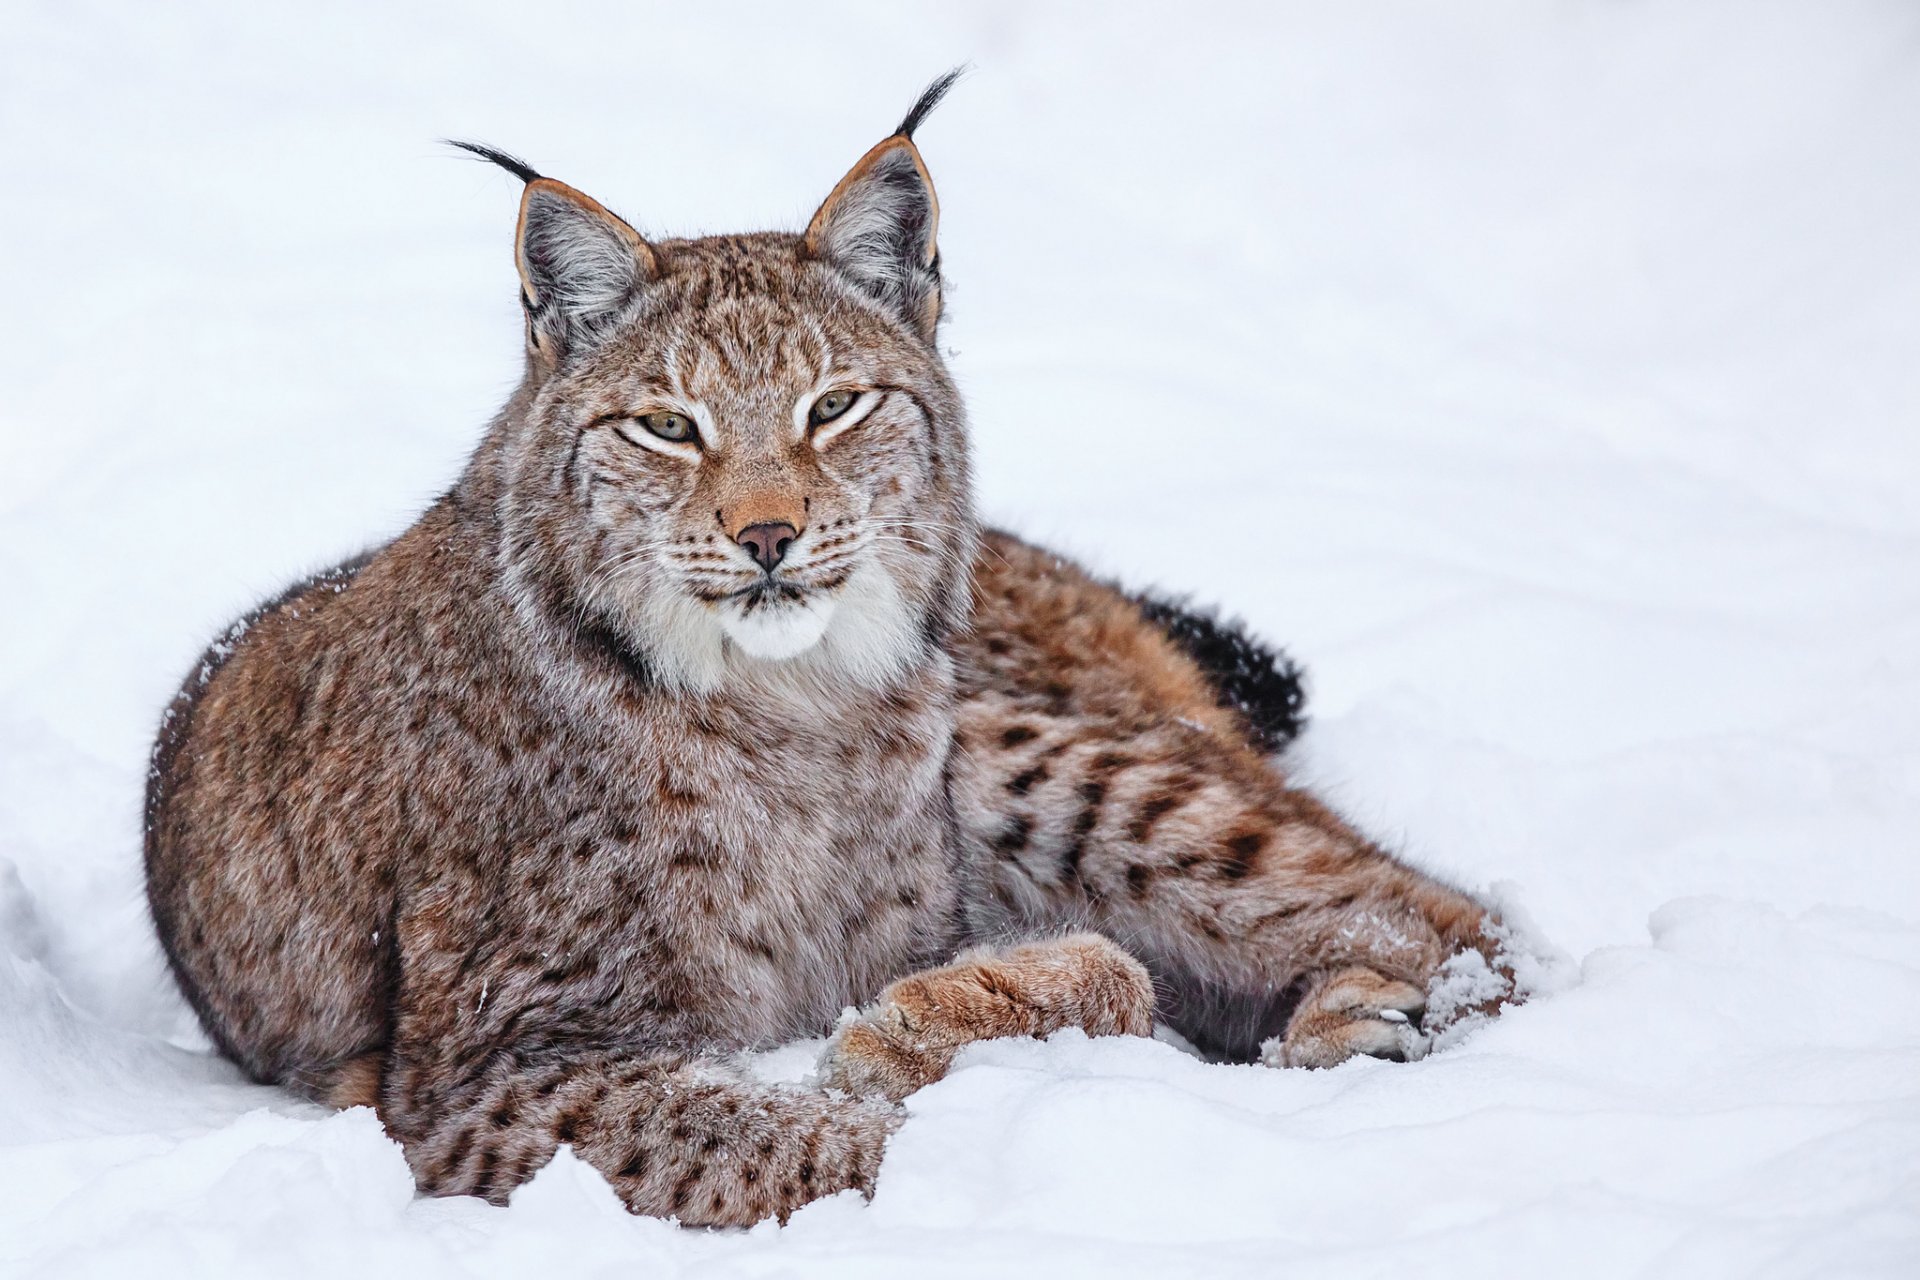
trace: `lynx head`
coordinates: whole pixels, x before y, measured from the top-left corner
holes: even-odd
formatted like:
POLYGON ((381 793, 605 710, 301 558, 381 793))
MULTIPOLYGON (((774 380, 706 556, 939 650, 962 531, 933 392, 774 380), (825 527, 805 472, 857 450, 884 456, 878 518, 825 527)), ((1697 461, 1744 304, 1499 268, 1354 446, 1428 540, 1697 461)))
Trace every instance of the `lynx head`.
POLYGON ((765 233, 651 241, 592 199, 500 153, 468 146, 526 181, 516 235, 528 354, 528 377, 494 437, 507 574, 520 603, 617 645, 663 684, 704 692, 736 676, 773 670, 880 685, 936 651, 941 636, 964 621, 975 532, 963 409, 934 342, 942 303, 935 194, 911 133, 952 82, 951 73, 931 86, 896 132, 871 149, 828 195, 803 234, 765 233))

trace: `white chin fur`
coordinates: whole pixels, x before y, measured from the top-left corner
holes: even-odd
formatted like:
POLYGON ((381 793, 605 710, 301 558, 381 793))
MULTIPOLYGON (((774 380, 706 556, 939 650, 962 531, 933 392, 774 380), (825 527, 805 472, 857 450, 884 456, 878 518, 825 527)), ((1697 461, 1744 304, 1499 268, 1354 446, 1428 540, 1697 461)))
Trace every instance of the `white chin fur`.
POLYGON ((763 608, 744 615, 733 605, 711 606, 677 590, 649 590, 631 603, 634 638, 658 678, 667 686, 694 692, 713 691, 733 679, 795 681, 814 691, 845 681, 871 688, 884 687, 924 654, 919 615, 906 603, 887 568, 871 560, 857 568, 843 588, 830 598, 811 596, 785 607, 763 608))
POLYGON ((721 626, 729 640, 748 656, 765 661, 784 661, 799 656, 815 646, 825 634, 835 612, 835 599, 810 596, 802 601, 761 607, 748 613, 730 604, 722 608, 719 615, 721 626))

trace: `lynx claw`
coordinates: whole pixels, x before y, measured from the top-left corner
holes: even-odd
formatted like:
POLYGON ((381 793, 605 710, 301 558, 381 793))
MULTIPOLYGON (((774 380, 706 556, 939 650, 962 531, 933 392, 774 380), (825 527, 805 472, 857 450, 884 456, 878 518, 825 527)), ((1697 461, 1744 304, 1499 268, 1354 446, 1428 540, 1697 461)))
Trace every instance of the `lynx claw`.
POLYGON ((822 1056, 817 1077, 822 1088, 856 1097, 881 1098, 896 1102, 944 1076, 955 1050, 916 1044, 904 1027, 905 1018, 888 1017, 884 1008, 843 1024, 834 1034, 822 1056))
POLYGON ((1260 1061, 1267 1066, 1317 1068, 1330 1067, 1357 1055, 1409 1063, 1425 1057, 1432 1042, 1422 1029, 1426 1006, 1425 995, 1419 988, 1358 967, 1332 975, 1311 989, 1290 1021, 1284 1035, 1263 1043, 1260 1061))

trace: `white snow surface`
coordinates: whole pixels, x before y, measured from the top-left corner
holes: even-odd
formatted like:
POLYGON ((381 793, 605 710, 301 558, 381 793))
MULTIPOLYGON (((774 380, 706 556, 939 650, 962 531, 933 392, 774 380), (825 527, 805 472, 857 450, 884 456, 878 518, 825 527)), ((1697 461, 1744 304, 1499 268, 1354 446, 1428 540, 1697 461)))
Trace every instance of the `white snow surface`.
MULTIPOLYGON (((1920 8, 1902 2, 1179 6, 578 4, 221 6, 10 3, 0 27, 6 301, 0 336, 0 1275, 545 1276, 1920 1275, 1920 8), (506 1207, 414 1197, 402 1156, 367 1110, 330 1114, 250 1083, 207 1050, 161 964, 140 891, 139 810, 147 747, 173 686, 230 618, 289 579, 399 531, 448 481, 518 374, 520 333, 509 247, 516 184, 433 141, 473 136, 516 150, 657 232, 794 227, 935 72, 967 58, 978 67, 919 135, 941 195, 953 365, 971 403, 986 513, 1116 575, 1221 602, 1309 665, 1315 718, 1293 764, 1360 823, 1421 864, 1516 903, 1567 956, 1562 990, 1411 1066, 1360 1060, 1323 1073, 1203 1064, 1165 1041, 1057 1038, 981 1045, 911 1103, 869 1204, 850 1192, 749 1232, 695 1232, 625 1214, 596 1173, 564 1152, 506 1207)), ((797 1045, 762 1065, 797 1076, 813 1050, 797 1045)))

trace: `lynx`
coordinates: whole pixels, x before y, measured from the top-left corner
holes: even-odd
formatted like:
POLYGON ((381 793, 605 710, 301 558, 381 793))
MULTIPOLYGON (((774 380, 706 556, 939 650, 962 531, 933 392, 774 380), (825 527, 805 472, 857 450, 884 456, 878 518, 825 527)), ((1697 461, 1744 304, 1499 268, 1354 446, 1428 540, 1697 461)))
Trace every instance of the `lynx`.
POLYGON ((906 1094, 941 1077, 966 1043, 1078 1027, 1093 1035, 1148 1035, 1158 1017, 1211 1056, 1319 1068, 1358 1054, 1410 1060, 1429 1045, 1428 992, 1455 955, 1506 963, 1488 907, 1396 861, 1283 776, 1276 754, 1299 726, 1297 672, 1276 652, 1213 616, 1113 588, 1058 557, 976 524, 963 406, 935 340, 943 309, 936 198, 912 134, 952 81, 946 76, 833 189, 803 232, 649 240, 592 199, 502 153, 468 145, 524 181, 515 240, 526 336, 525 376, 452 487, 396 540, 285 591, 210 648, 165 715, 147 793, 146 856, 151 910, 175 975, 215 1044, 252 1076, 337 1105, 372 1104, 425 1192, 504 1199, 567 1143, 635 1210, 695 1224, 747 1224, 874 1180, 906 1094), (739 1066, 740 1052, 831 1033, 815 1082, 758 1083, 739 1066))

